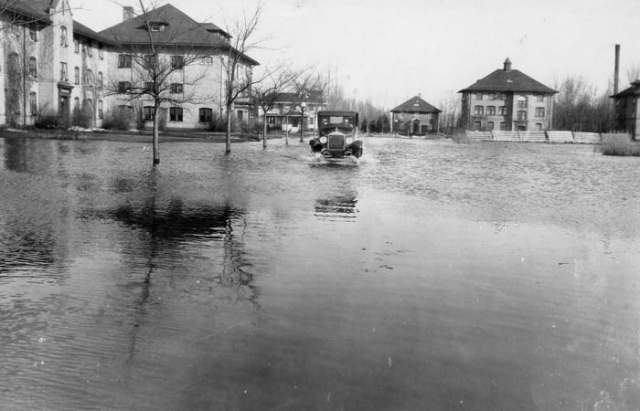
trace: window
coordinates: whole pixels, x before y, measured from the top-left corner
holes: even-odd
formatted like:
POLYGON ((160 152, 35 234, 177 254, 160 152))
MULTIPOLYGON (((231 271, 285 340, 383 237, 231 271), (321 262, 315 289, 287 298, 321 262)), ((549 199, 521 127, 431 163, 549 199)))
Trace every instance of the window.
POLYGON ((99 57, 100 59, 104 59, 104 53, 103 44, 101 43, 98 44, 98 49, 99 57))
POLYGON ((506 106, 500 106, 499 108, 498 106, 499 114, 499 115, 504 116, 508 115, 508 107, 506 106))
POLYGON ((539 102, 543 102, 544 100, 544 95, 540 94, 538 95, 536 95, 536 101, 539 102))
POLYGON ((143 119, 146 121, 153 121, 154 119, 154 107, 152 106, 147 106, 143 107, 143 119))
POLYGON ((527 111, 523 110, 521 110, 517 112, 517 119, 520 121, 526 121, 527 119, 527 111))
POLYGON ((476 96, 476 100, 483 100, 483 96, 482 93, 477 93, 476 96))
POLYGON ((489 100, 496 100, 496 95, 497 97, 496 93, 490 93, 489 96, 489 100))
POLYGON ((93 75, 92 70, 88 69, 87 68, 84 74, 84 84, 89 86, 93 86, 93 75))
POLYGON ((536 123, 535 126, 535 130, 538 131, 542 131, 542 124, 540 123, 536 123))
POLYGON ((494 122, 489 121, 487 124, 487 129, 489 130, 493 130, 494 128, 494 122))
POLYGON ((88 55, 91 57, 93 56, 93 46, 91 41, 88 41, 87 44, 88 55))
POLYGON ((29 58, 29 63, 28 68, 29 76, 34 78, 37 77, 37 62, 36 58, 32 56, 32 57, 29 58))
POLYGON ((479 131, 481 128, 481 124, 483 124, 479 121, 475 121, 474 124, 473 128, 475 131, 479 131))
POLYGON ((207 123, 212 121, 213 115, 213 110, 209 108, 200 108, 199 111, 199 121, 203 123, 207 123))
POLYGON ((64 26, 62 26, 61 29, 61 38, 60 45, 66 47, 67 47, 67 28, 64 26))
POLYGON ((517 107, 520 108, 527 108, 528 104, 527 103, 527 98, 523 96, 519 96, 517 100, 517 107))
POLYGON ((30 26, 29 29, 29 34, 31 41, 36 42, 38 41, 37 31, 35 27, 34 26, 30 26))
POLYGON ((80 51, 80 46, 79 39, 76 37, 74 37, 74 51, 75 53, 79 53, 80 51))
POLYGON ((545 108, 541 107, 537 107, 535 110, 535 116, 538 117, 544 117, 545 115, 545 108))
POLYGON ((80 101, 79 97, 75 97, 74 100, 74 105, 73 109, 75 113, 76 112, 80 109, 80 101))
POLYGON ((153 22, 149 24, 150 30, 151 31, 153 32, 164 31, 166 25, 158 22, 153 22))
POLYGON ((104 85, 103 72, 98 72, 98 83, 97 85, 99 88, 103 88, 104 85))
POLYGON ((172 69, 179 70, 183 69, 184 64, 184 60, 183 56, 179 55, 173 55, 175 56, 171 56, 171 59, 172 69))
POLYGON ((474 115, 484 115, 484 107, 482 106, 475 106, 474 109, 474 115))
POLYGON ((155 89, 154 84, 154 82, 145 82, 145 91, 150 93, 154 93, 155 89))
POLYGON ((65 62, 61 62, 60 80, 63 81, 68 81, 67 68, 67 63, 65 62))
POLYGON ((500 100, 506 101, 507 97, 506 93, 500 93, 500 100))
POLYGON ((506 122, 500 122, 500 130, 505 131, 507 130, 506 126, 506 122))
POLYGON ((29 96, 30 108, 31 112, 31 116, 36 116, 37 114, 37 95, 35 92, 31 92, 29 96))
POLYGON ((158 60, 157 55, 149 54, 145 55, 144 56, 144 67, 148 69, 150 68, 154 68, 157 66, 158 60))
POLYGON ((209 56, 205 57, 204 56, 201 60, 201 65, 212 66, 213 64, 213 57, 209 56))
POLYGON ((496 114, 496 107, 494 106, 488 106, 487 109, 487 115, 488 115, 492 116, 496 114))
POLYGON ((179 83, 172 83, 170 86, 170 92, 176 94, 183 93, 183 84, 179 83))
POLYGON ((170 121, 181 122, 183 121, 183 109, 180 107, 171 107, 169 111, 170 111, 170 121))
POLYGON ((132 58, 131 55, 123 54, 119 54, 118 59, 118 68, 131 68, 131 62, 132 58))
POLYGON ((80 85, 80 71, 78 66, 74 67, 74 84, 78 85, 79 83, 80 85))
POLYGON ((104 117, 103 105, 103 101, 101 100, 99 100, 98 103, 98 117, 99 119, 103 119, 104 117))
POLYGON ((118 83, 118 92, 121 93, 126 93, 130 91, 131 89, 131 82, 126 81, 122 81, 118 83))

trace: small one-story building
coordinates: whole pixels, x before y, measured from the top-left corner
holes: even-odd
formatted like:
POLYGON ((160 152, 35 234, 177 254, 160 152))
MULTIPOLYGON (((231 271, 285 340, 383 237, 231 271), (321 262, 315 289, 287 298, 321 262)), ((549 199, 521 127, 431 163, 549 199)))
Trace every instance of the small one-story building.
POLYGON ((640 80, 636 80, 626 89, 619 92, 610 97, 614 100, 615 112, 615 122, 617 130, 625 131, 630 134, 632 139, 637 140, 640 138, 640 114, 638 100, 640 97, 640 80))
POLYGON ((466 88, 459 91, 462 95, 462 108, 461 112, 462 126, 468 129, 479 130, 546 130, 551 128, 553 113, 553 99, 557 91, 550 88, 518 70, 513 70, 511 61, 507 58, 504 63, 503 69, 498 69, 466 88))
POLYGON ((400 132, 409 135, 422 135, 437 131, 438 121, 438 116, 441 111, 421 98, 422 96, 418 95, 413 97, 391 110, 392 115, 391 128, 394 133, 400 132))

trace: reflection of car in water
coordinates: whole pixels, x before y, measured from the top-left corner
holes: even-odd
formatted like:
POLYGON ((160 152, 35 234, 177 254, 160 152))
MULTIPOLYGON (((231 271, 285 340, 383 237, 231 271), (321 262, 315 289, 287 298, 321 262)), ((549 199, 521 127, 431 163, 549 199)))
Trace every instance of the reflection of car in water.
POLYGON ((321 154, 325 159, 356 158, 361 157, 363 152, 363 142, 358 137, 358 113, 353 111, 319 111, 317 115, 318 123, 318 136, 310 140, 311 151, 315 154, 321 154))

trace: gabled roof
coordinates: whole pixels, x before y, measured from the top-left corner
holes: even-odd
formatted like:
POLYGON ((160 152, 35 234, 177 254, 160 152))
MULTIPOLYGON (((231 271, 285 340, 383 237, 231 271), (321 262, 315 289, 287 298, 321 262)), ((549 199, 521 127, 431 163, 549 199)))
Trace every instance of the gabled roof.
POLYGON ((49 9, 54 6, 57 0, 11 0, 4 3, 2 9, 20 14, 37 21, 50 22, 49 9))
POLYGON ((511 63, 508 57, 504 64, 504 68, 496 70, 487 76, 479 80, 475 83, 468 87, 459 91, 460 93, 465 92, 523 92, 543 94, 555 94, 557 91, 546 86, 523 73, 518 70, 511 69, 511 63))
MULTIPOLYGON (((213 28, 229 37, 226 33, 212 24, 200 24, 171 4, 166 5, 147 11, 146 18, 153 23, 161 23, 165 25, 162 30, 149 33, 147 29, 141 16, 134 17, 115 25, 100 32, 98 34, 124 46, 149 45, 149 34, 153 36, 155 44, 162 46, 213 47, 222 47, 232 52, 239 52, 229 46, 227 42, 214 33, 213 28)), ((243 53, 243 57, 252 64, 258 65, 259 63, 243 53)))
MULTIPOLYGON (((283 92, 278 95, 275 101, 281 103, 294 103, 301 102, 301 98, 299 93, 291 92, 283 92)), ((323 100, 321 91, 311 91, 307 93, 303 101, 314 103, 322 103, 323 100)))
POLYGON ((619 98, 629 96, 640 95, 640 80, 635 80, 637 81, 632 82, 630 87, 611 96, 609 97, 614 98, 619 98))
POLYGON ((117 44, 106 38, 100 35, 96 32, 84 25, 74 20, 73 23, 73 30, 74 34, 77 34, 102 43, 110 45, 117 46, 117 44))
POLYGON ((437 113, 441 112, 441 111, 424 100, 418 95, 413 97, 391 110, 391 112, 400 113, 437 113))

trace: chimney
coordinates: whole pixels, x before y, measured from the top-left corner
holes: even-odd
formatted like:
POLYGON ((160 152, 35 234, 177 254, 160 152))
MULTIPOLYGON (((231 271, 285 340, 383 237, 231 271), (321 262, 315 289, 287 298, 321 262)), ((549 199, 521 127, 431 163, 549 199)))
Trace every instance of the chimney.
POLYGON ((506 72, 510 72, 511 70, 511 62, 509 58, 507 58, 504 63, 504 71, 506 72))
POLYGON ((129 6, 124 6, 123 9, 123 21, 126 21, 134 17, 134 11, 133 7, 129 6))
POLYGON ((614 88, 613 93, 617 95, 619 88, 619 73, 620 51, 620 45, 616 43, 615 48, 615 55, 614 76, 614 88))

